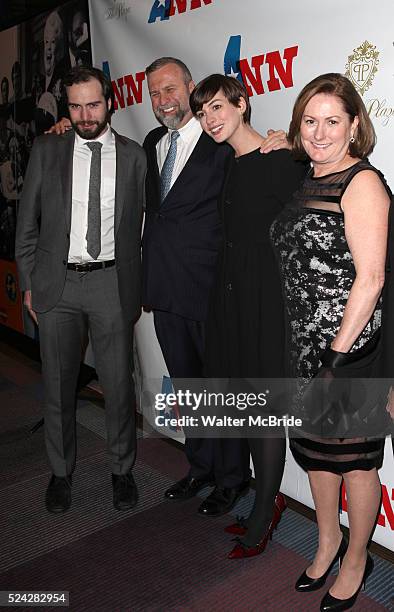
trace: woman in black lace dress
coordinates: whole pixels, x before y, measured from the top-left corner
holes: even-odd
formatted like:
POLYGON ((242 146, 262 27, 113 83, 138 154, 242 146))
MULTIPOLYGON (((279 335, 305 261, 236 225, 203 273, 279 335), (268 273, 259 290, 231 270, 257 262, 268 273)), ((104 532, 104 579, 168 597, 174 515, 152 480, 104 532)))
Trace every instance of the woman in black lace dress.
MULTIPOLYGON (((272 226, 271 234, 282 269, 286 308, 288 318, 292 375, 305 380, 316 375, 323 365, 339 367, 353 362, 359 353, 374 343, 381 323, 381 294, 384 281, 388 216, 390 193, 381 174, 366 159, 375 145, 374 130, 361 98, 348 80, 339 74, 327 74, 316 78, 302 90, 295 103, 289 135, 294 152, 308 156, 312 163, 311 169, 293 204, 287 207, 272 226)), ((322 601, 321 610, 342 610, 352 608, 362 584, 373 569, 372 557, 367 556, 367 546, 376 518, 380 503, 380 484, 377 470, 382 464, 384 441, 362 437, 355 439, 324 439, 314 434, 291 439, 291 449, 296 460, 308 473, 319 525, 319 546, 313 562, 296 582, 296 590, 311 591, 322 587, 335 561, 341 558, 343 562, 335 583, 322 601), (338 516, 339 491, 343 479, 346 485, 350 534, 349 544, 342 538, 338 516)))
MULTIPOLYGON (((223 222, 224 236, 219 256, 206 329, 206 372, 210 378, 230 378, 245 392, 245 382, 239 383, 239 379, 282 378, 284 374, 284 316, 280 274, 270 240, 269 232, 271 224, 299 186, 305 174, 305 166, 294 161, 288 150, 274 151, 263 156, 259 150, 264 138, 249 125, 250 107, 247 93, 243 85, 237 79, 220 75, 211 75, 198 84, 190 98, 191 109, 200 121, 203 129, 218 143, 228 142, 233 149, 220 201, 220 211, 223 222)), ((256 494, 253 510, 247 522, 228 526, 227 532, 244 536, 228 555, 233 559, 251 557, 263 552, 285 506, 284 499, 278 492, 282 478, 285 458, 285 431, 275 431, 276 438, 253 437, 247 440, 252 457, 255 472, 256 494)))

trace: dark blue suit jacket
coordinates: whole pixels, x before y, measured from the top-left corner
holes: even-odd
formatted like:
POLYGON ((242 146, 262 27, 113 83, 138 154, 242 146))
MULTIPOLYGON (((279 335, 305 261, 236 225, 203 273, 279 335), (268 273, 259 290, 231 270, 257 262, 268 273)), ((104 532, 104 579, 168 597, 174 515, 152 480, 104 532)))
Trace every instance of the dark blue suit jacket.
POLYGON ((162 204, 160 204, 160 178, 157 162, 156 145, 168 129, 159 127, 148 134, 144 142, 148 166, 146 185, 146 212, 142 251, 143 271, 143 303, 146 308, 171 312, 193 320, 204 321, 207 315, 209 295, 213 280, 221 231, 217 201, 220 193, 230 149, 227 145, 218 145, 203 132, 183 169, 162 204))

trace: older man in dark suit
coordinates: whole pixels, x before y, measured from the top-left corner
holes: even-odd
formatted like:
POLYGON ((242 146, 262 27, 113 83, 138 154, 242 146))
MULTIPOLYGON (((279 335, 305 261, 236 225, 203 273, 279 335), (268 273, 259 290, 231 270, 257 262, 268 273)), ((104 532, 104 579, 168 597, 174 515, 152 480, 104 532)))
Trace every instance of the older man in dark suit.
MULTIPOLYGON (((183 62, 170 56, 154 61, 146 70, 149 91, 154 114, 162 125, 149 133, 144 142, 148 162, 146 219, 143 240, 143 304, 153 311, 156 332, 170 376, 174 378, 203 378, 203 368, 205 327, 210 289, 212 284, 221 232, 217 203, 224 177, 226 161, 229 153, 227 145, 219 146, 203 132, 198 121, 193 117, 189 104, 189 96, 194 87, 190 72, 183 62)), ((164 493, 167 498, 177 500, 187 499, 195 495, 207 484, 214 484, 215 488, 199 508, 199 513, 208 516, 218 516, 230 510, 241 494, 247 491, 250 475, 248 449, 245 440, 197 438, 186 437, 185 448, 190 467, 188 474, 164 493)))
POLYGON ((39 325, 43 373, 46 394, 45 427, 47 451, 53 474, 46 493, 46 505, 49 512, 65 512, 71 505, 71 477, 76 457, 75 423, 75 393, 80 362, 88 330, 91 338, 96 367, 105 396, 107 435, 112 469, 113 501, 115 508, 122 510, 133 507, 137 501, 137 491, 131 471, 135 458, 135 402, 132 375, 132 344, 133 324, 140 314, 140 237, 146 166, 145 153, 138 144, 110 129, 108 119, 111 103, 111 83, 99 69, 73 68, 64 80, 73 130, 60 136, 36 138, 25 179, 17 226, 16 253, 21 289, 25 291, 24 303, 39 325))

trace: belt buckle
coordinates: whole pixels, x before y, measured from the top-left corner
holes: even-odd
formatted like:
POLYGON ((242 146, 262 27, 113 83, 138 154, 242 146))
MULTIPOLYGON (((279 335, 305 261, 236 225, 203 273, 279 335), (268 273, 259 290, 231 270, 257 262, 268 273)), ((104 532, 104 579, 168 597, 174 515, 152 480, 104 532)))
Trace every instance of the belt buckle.
POLYGON ((75 270, 80 273, 86 271, 86 264, 78 263, 76 263, 75 266, 75 270))

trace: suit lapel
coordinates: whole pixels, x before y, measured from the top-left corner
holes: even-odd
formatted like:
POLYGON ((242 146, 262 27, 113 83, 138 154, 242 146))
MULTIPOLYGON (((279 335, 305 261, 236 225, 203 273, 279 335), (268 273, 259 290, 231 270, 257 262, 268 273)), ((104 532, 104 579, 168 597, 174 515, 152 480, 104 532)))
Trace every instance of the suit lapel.
POLYGON ((116 160, 116 169, 115 192, 115 237, 119 228, 126 194, 126 178, 128 174, 129 157, 127 155, 127 150, 124 142, 117 132, 112 130, 115 136, 116 160))
POLYGON ((66 227, 68 232, 70 231, 71 223, 72 199, 72 186, 73 164, 73 156, 75 136, 74 131, 69 131, 64 137, 63 146, 59 148, 59 159, 60 173, 64 206, 66 227))
POLYGON ((201 162, 216 149, 218 145, 214 142, 212 138, 208 136, 205 132, 202 132, 187 162, 181 172, 178 178, 182 176, 182 174, 187 168, 188 164, 198 163, 201 162))
POLYGON ((150 170, 151 183, 155 193, 155 200, 157 203, 157 208, 161 207, 161 189, 160 176, 157 158, 157 154, 156 147, 158 142, 164 135, 168 133, 167 128, 163 127, 162 129, 157 131, 157 137, 150 144, 149 148, 147 152, 148 156, 148 163, 150 170))

